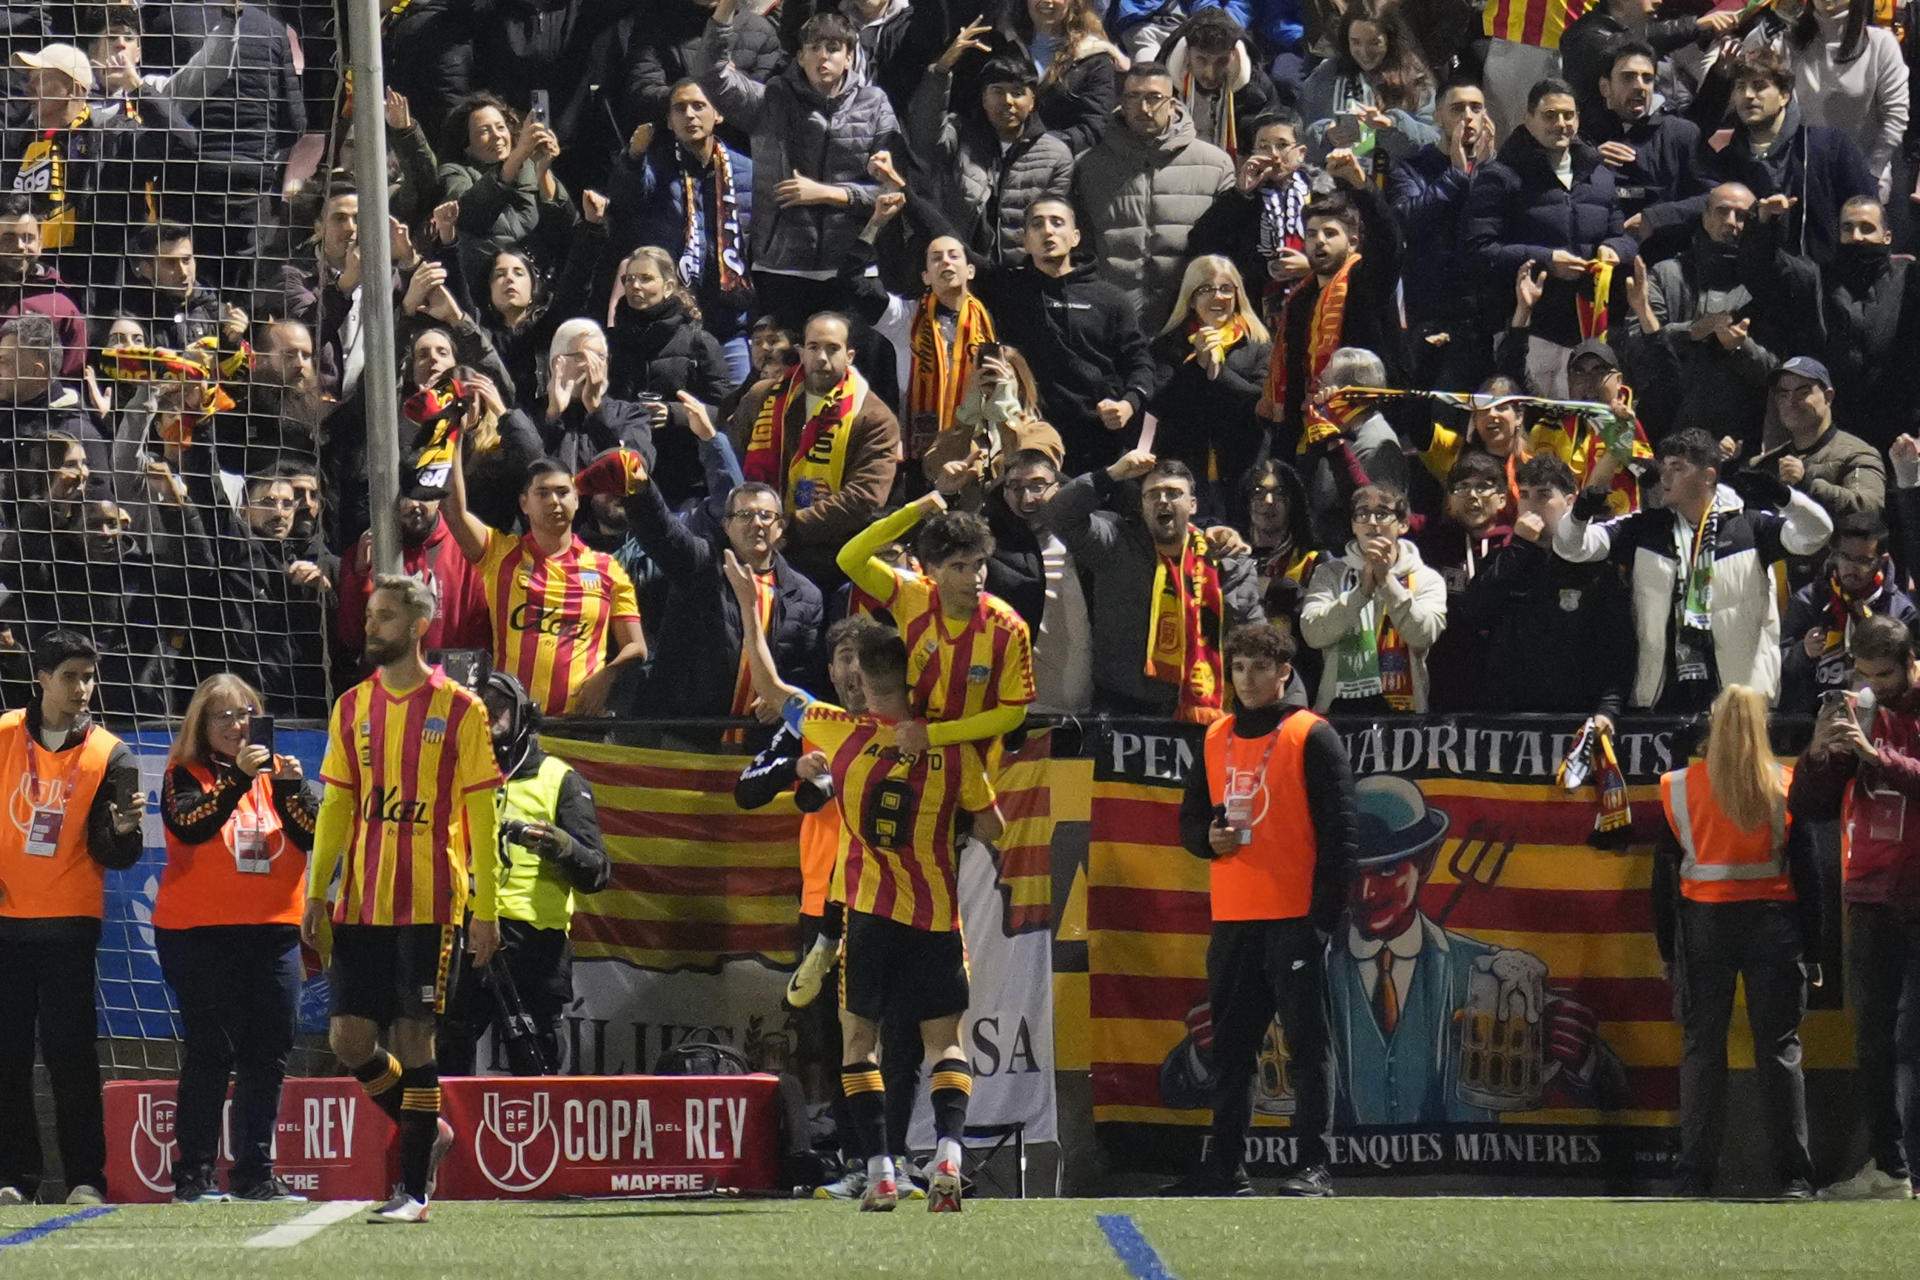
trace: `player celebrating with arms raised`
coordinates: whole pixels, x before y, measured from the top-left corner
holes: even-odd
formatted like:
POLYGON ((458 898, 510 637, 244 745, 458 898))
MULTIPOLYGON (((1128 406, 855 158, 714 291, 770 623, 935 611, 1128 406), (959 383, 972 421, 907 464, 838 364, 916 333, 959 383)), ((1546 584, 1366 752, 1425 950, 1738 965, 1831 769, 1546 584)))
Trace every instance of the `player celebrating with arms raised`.
POLYGON ((972 834, 991 841, 1004 826, 978 749, 966 743, 913 750, 902 744, 901 734, 911 714, 905 646, 896 635, 867 635, 859 643, 860 679, 866 690, 867 712, 857 715, 815 699, 780 679, 753 604, 755 588, 751 572, 728 551, 725 568, 740 608, 756 692, 765 702, 784 705, 787 722, 803 735, 805 748, 826 754, 847 835, 846 884, 847 914, 842 959, 842 1086, 854 1126, 854 1152, 869 1162, 863 1210, 892 1210, 898 1198, 896 1174, 885 1140, 885 1093, 877 1057, 880 1023, 902 1018, 918 1022, 927 1056, 934 1062, 929 1094, 938 1142, 929 1194, 930 1212, 959 1211, 962 1138, 972 1070, 960 1047, 960 1023, 971 999, 958 910, 956 822, 963 812, 972 818, 972 834))
POLYGON ((400 1130, 402 1182, 374 1221, 425 1222, 434 1166, 452 1142, 452 1129, 441 1119, 434 1018, 444 1010, 451 975, 457 971, 462 919, 472 906, 470 946, 475 969, 484 969, 496 948, 497 823, 493 792, 501 784, 486 709, 478 697, 423 661, 420 646, 434 612, 430 589, 412 576, 381 575, 367 606, 365 650, 375 673, 342 695, 334 707, 321 775, 326 787, 316 825, 302 934, 316 948, 327 925, 329 886, 344 854, 343 874, 332 913, 330 1045, 400 1130), (391 1051, 378 1043, 381 1026, 391 1026, 391 1051))

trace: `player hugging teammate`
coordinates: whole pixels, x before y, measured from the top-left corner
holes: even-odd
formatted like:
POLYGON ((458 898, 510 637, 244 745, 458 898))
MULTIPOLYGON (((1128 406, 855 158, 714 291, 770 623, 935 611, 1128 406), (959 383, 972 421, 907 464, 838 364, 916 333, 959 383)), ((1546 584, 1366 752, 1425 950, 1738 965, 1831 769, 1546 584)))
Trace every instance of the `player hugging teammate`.
POLYGON ((757 694, 782 706, 805 751, 823 754, 840 808, 846 915, 841 950, 842 1085, 853 1130, 846 1145, 867 1164, 863 1211, 891 1211, 900 1197, 898 1175, 886 1141, 886 1092, 877 1057, 882 1025, 917 1022, 926 1054, 933 1062, 929 1093, 938 1144, 929 1179, 929 1211, 956 1212, 961 1208, 962 1138, 973 1076, 961 1049, 961 1023, 969 1003, 968 972, 958 910, 957 853, 966 834, 992 841, 1003 828, 989 777, 1001 735, 1018 727, 1033 696, 1030 637, 1015 611, 982 589, 993 542, 984 521, 971 514, 944 512, 944 500, 932 493, 849 541, 839 557, 842 568, 893 615, 900 634, 864 633, 858 643, 858 666, 867 706, 860 714, 816 700, 780 678, 756 616, 751 574, 729 554, 727 573, 739 601, 757 694), (869 553, 924 521, 915 542, 923 572, 893 568, 869 553))

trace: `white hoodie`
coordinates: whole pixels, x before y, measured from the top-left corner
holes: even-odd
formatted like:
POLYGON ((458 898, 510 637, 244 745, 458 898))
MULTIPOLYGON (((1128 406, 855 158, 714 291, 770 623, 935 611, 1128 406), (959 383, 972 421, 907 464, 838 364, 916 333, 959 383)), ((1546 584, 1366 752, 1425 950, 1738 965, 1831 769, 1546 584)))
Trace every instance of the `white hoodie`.
MULTIPOLYGON (((1300 617, 1300 634, 1306 643, 1322 651, 1333 649, 1345 636, 1370 627, 1377 631, 1381 609, 1400 633, 1410 652, 1414 712, 1425 712, 1428 706, 1428 684, 1425 655, 1446 628, 1447 589, 1441 574, 1426 567, 1413 543, 1401 538, 1394 568, 1377 593, 1362 586, 1359 578, 1366 561, 1355 542, 1338 558, 1322 560, 1312 575, 1300 617)), ((1324 666, 1313 709, 1323 713, 1333 705, 1338 679, 1338 664, 1330 654, 1324 666)))

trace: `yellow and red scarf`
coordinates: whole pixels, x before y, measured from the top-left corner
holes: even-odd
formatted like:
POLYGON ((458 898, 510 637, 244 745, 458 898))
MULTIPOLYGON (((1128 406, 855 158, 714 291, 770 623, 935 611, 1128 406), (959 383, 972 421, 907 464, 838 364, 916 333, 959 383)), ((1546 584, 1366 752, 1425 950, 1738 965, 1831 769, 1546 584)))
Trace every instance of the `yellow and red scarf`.
POLYGON ((101 354, 108 377, 117 381, 196 383, 197 401, 191 394, 181 414, 165 416, 159 423, 159 436, 168 444, 183 445, 191 443, 194 429, 213 414, 232 410, 236 404, 220 384, 219 379, 239 377, 253 366, 253 348, 243 341, 237 349, 223 354, 218 349, 218 339, 211 336, 197 340, 184 351, 138 345, 108 349, 101 354))
POLYGON ((868 394, 863 375, 850 366, 842 381, 825 396, 819 409, 803 423, 793 449, 788 452, 785 437, 788 411, 796 395, 804 395, 804 372, 796 366, 764 400, 754 422, 742 466, 745 478, 782 489, 789 513, 815 505, 840 489, 844 476, 852 418, 868 394))
POLYGON ((917 424, 929 416, 937 420, 939 431, 948 429, 973 364, 979 342, 997 340, 991 317, 984 305, 970 292, 963 297, 957 316, 952 345, 943 340, 937 315, 938 303, 930 290, 921 301, 909 335, 912 361, 908 391, 909 423, 917 424))
MULTIPOLYGON (((1227 354, 1245 340, 1248 334, 1248 326, 1244 316, 1236 312, 1224 325, 1213 328, 1206 344, 1213 354, 1223 363, 1227 354)), ((1200 333, 1206 328, 1196 316, 1189 319, 1187 330, 1190 342, 1193 335, 1200 333)), ((1186 359, 1188 363, 1197 360, 1199 351, 1191 348, 1186 359)))
MULTIPOLYGON (((738 214, 738 200, 726 147, 716 142, 713 148, 714 208, 709 224, 718 272, 718 286, 724 294, 738 293, 746 288, 745 265, 739 251, 742 238, 738 214)), ((684 173, 682 178, 685 221, 683 246, 701 245, 698 185, 692 173, 684 173)), ((690 264, 683 260, 680 266, 682 277, 689 286, 697 286, 702 265, 697 261, 690 264)))
MULTIPOLYGON (((743 718, 751 714, 754 694, 748 650, 743 640, 730 707, 730 716, 743 718)), ((775 593, 774 573, 754 573, 756 613, 762 633, 770 633, 775 593)), ((736 728, 727 731, 722 737, 728 744, 738 744, 745 741, 745 730, 736 728)))
POLYGON ((1177 684, 1180 690, 1174 720, 1185 723, 1207 724, 1223 715, 1223 679, 1222 638, 1225 622, 1224 599, 1217 567, 1209 559, 1204 534, 1190 528, 1179 560, 1157 555, 1144 674, 1151 680, 1177 684))
MULTIPOLYGON (((1307 329, 1308 343, 1306 370, 1309 380, 1319 375, 1335 350, 1342 344, 1350 275, 1363 256, 1354 252, 1317 294, 1307 329)), ((1311 277, 1296 284, 1282 304, 1280 322, 1272 349, 1265 397, 1273 420, 1283 420, 1290 393, 1286 335, 1289 330, 1291 309, 1299 304, 1302 291, 1317 278, 1311 277)), ((1309 406, 1300 444, 1300 452, 1339 431, 1339 426, 1309 406)))
MULTIPOLYGON (((1206 140, 1219 147, 1237 162, 1239 158, 1234 92, 1224 82, 1219 94, 1220 101, 1215 120, 1214 136, 1206 140)), ((1182 101, 1192 117, 1196 85, 1192 72, 1184 74, 1181 91, 1182 101)), ((1230 69, 1229 80, 1233 74, 1230 69)))
POLYGON ((1610 317, 1610 303, 1615 263, 1595 258, 1587 264, 1586 270, 1591 284, 1574 296, 1581 340, 1594 340, 1609 341, 1610 317))

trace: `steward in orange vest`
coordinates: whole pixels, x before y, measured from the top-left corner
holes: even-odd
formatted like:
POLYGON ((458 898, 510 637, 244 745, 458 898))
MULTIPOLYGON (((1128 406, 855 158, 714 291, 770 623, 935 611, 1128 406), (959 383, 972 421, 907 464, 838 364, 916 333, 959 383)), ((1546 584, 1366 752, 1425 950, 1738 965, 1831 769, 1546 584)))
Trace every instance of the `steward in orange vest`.
POLYGON ((96 1045, 96 952, 101 933, 106 871, 132 866, 142 853, 141 816, 145 805, 137 765, 127 746, 88 717, 98 658, 92 642, 75 632, 58 630, 43 635, 33 649, 40 696, 25 710, 0 714, 0 784, 8 798, 7 816, 0 820, 0 1028, 0 1204, 12 1199, 8 1190, 32 1201, 43 1174, 32 1086, 35 1028, 52 1084, 64 1175, 72 1203, 98 1203, 105 1192, 103 1115, 96 1045))
POLYGON ((1207 956, 1215 1092, 1212 1130, 1198 1170, 1167 1189, 1175 1195, 1251 1195, 1242 1155, 1251 1119, 1251 1086, 1260 1045, 1277 1014, 1290 1052, 1297 1105, 1290 1129, 1298 1143, 1295 1173, 1281 1183, 1283 1195, 1331 1195, 1327 1144, 1332 1125, 1333 1065, 1325 1002, 1325 943, 1344 908, 1357 835, 1352 777, 1343 741, 1325 720, 1303 708, 1282 703, 1295 650, 1287 637, 1264 623, 1239 626, 1226 638, 1225 655, 1235 694, 1234 713, 1209 725, 1202 752, 1188 773, 1180 818, 1183 845, 1210 863, 1213 928, 1207 956))
POLYGON ((1804 823, 1796 825, 1786 803, 1793 771, 1775 763, 1767 737, 1767 697, 1756 690, 1733 684, 1718 694, 1711 711, 1704 759, 1662 776, 1660 786, 1667 826, 1656 850, 1654 885, 1656 939, 1679 997, 1678 1008, 1685 1034, 1680 1087, 1681 1143, 1676 1192, 1688 1196, 1710 1196, 1725 1128, 1727 1059, 1725 1048, 1737 982, 1743 979, 1758 1071, 1782 1195, 1800 1200, 1813 1197, 1799 1031, 1806 1007, 1806 960, 1819 953, 1820 891, 1804 823))

